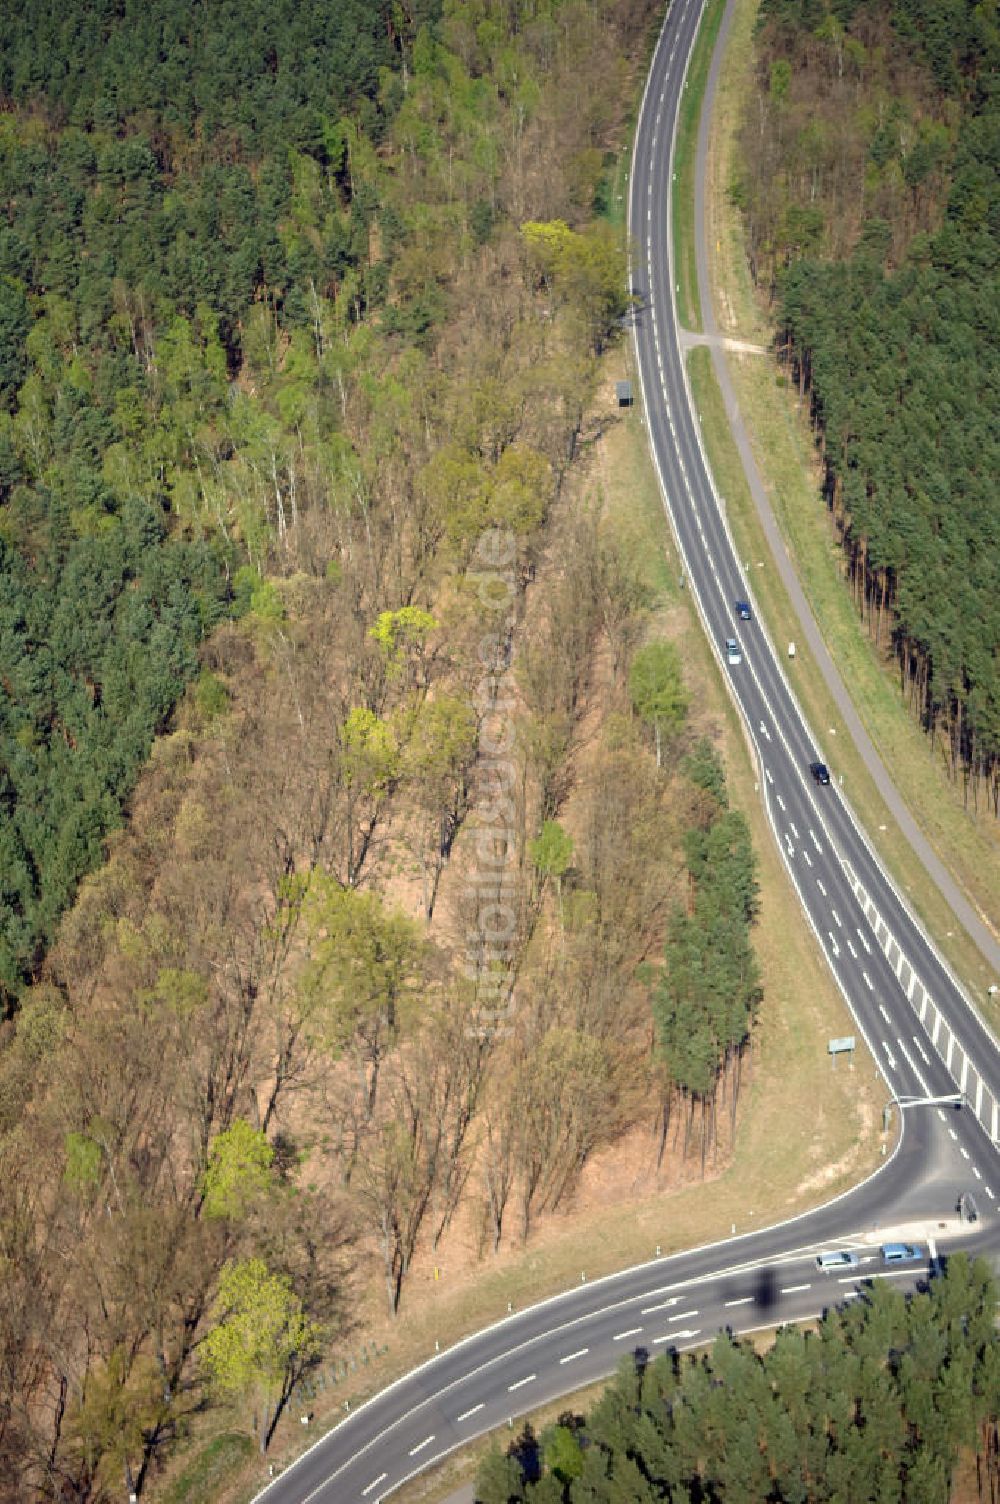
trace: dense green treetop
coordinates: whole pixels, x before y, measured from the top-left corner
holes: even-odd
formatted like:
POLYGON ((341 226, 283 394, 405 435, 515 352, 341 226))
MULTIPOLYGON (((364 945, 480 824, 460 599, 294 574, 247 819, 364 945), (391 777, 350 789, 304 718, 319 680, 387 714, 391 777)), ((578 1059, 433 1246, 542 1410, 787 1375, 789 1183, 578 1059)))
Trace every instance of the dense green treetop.
POLYGON ((371 131, 402 92, 389 87, 380 98, 383 72, 398 65, 402 43, 399 26, 411 31, 437 11, 433 0, 402 8, 388 0, 215 0, 206 6, 169 0, 73 1, 53 7, 42 0, 31 0, 8 15, 0 64, 0 92, 21 106, 43 98, 57 123, 115 133, 141 119, 177 142, 199 135, 210 142, 223 134, 255 159, 264 151, 294 147, 329 163, 344 151, 335 122, 349 108, 371 131))
POLYGON ((650 1361, 637 1356, 623 1362, 618 1375, 586 1417, 567 1413, 537 1436, 529 1426, 504 1454, 494 1450, 478 1471, 477 1504, 649 1504, 701 1500, 708 1504, 812 1504, 850 1500, 852 1504, 948 1504, 960 1453, 973 1454, 984 1472, 990 1465, 1000 1400, 1000 1367, 995 1329, 997 1293, 987 1266, 958 1254, 927 1290, 909 1297, 879 1280, 847 1307, 829 1310, 814 1333, 783 1326, 765 1354, 723 1332, 702 1356, 665 1353, 650 1361))

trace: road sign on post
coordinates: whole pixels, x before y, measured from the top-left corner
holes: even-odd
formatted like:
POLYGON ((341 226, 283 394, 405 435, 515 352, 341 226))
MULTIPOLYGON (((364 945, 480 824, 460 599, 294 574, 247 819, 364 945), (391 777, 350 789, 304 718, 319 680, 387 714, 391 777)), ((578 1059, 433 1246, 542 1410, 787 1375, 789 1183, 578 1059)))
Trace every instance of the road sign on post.
POLYGON ((833 1038, 828 1041, 828 1052, 831 1056, 833 1068, 835 1068, 836 1056, 841 1053, 849 1053, 851 1069, 853 1066, 853 1054, 856 1042, 854 1035, 837 1038, 833 1038))

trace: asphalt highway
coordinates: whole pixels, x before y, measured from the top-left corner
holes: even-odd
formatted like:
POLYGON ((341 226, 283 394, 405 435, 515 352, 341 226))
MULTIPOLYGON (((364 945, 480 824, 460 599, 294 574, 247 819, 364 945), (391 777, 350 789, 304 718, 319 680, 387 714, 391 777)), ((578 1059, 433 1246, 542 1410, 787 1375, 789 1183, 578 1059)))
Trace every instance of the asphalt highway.
MULTIPOLYGON (((739 620, 736 601, 754 602, 747 574, 738 558, 701 447, 677 329, 667 213, 672 172, 671 147, 683 66, 700 12, 700 0, 675 0, 654 56, 636 138, 630 201, 634 290, 641 303, 636 322, 636 350, 651 446, 688 584, 741 714, 761 772, 761 789, 774 835, 820 946, 886 1080, 889 1095, 923 1097, 959 1091, 966 1097, 965 1128, 981 1177, 996 1178, 994 1146, 1000 1134, 1000 1050, 995 1039, 888 878, 838 786, 835 757, 814 736, 792 694, 773 647, 756 618, 739 620), (825 787, 813 782, 808 766, 819 759, 829 764, 833 781, 825 787), (730 665, 724 647, 730 637, 739 643, 741 662, 730 665)), ((986 1178, 983 1193, 1000 1193, 986 1178)))
POLYGON ((738 621, 734 602, 753 600, 703 457, 686 382, 675 316, 667 227, 676 110, 702 0, 673 0, 656 47, 637 131, 630 196, 634 288, 641 301, 634 331, 649 437, 688 584, 742 715, 760 767, 760 785, 774 834, 819 943, 885 1080, 887 1099, 964 1096, 966 1105, 906 1106, 898 1145, 879 1172, 853 1191, 804 1216, 588 1283, 582 1254, 581 1285, 547 1302, 508 1316, 425 1363, 345 1418, 258 1496, 262 1504, 375 1504, 407 1479, 470 1440, 612 1372, 620 1361, 703 1344, 723 1327, 739 1332, 819 1315, 829 1305, 855 1298, 865 1279, 886 1278, 907 1288, 928 1275, 931 1259, 956 1247, 995 1250, 1000 1236, 997 1148, 1000 1051, 991 1035, 888 880, 837 786, 835 758, 825 756, 794 701, 776 655, 757 621, 738 621), (893 1237, 920 1244, 923 1256, 912 1265, 889 1267, 880 1259, 879 1244, 893 1237), (817 1269, 819 1250, 853 1248, 862 1263, 837 1275, 817 1269), (959 1224, 954 1212, 960 1192, 974 1191, 981 1214, 974 1230, 959 1224), (826 788, 813 784, 807 766, 818 757, 829 763, 834 780, 826 788), (729 666, 722 645, 729 636, 739 640, 742 662, 729 666))

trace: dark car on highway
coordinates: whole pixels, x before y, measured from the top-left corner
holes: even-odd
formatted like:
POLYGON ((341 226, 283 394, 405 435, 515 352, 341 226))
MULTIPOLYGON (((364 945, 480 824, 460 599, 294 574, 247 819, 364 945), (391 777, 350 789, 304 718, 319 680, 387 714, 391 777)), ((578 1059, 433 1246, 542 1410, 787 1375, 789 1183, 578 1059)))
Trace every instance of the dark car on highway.
POLYGON ((742 620, 748 621, 752 619, 751 607, 746 601, 738 600, 735 603, 735 607, 738 617, 742 620))
POLYGON ((822 762, 816 761, 809 764, 809 771, 817 784, 826 785, 830 784, 830 775, 827 766, 822 762))

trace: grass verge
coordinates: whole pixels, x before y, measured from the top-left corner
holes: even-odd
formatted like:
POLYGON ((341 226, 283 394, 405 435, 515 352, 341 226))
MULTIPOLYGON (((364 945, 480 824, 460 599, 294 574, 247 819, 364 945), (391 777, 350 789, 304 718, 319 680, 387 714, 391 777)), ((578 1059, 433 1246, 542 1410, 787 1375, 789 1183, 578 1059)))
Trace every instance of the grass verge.
MULTIPOLYGON (((868 732, 902 796, 938 852, 979 911, 995 925, 1000 859, 1000 830, 990 815, 977 820, 963 809, 961 795, 931 751, 929 742, 903 703, 894 667, 881 659, 864 630, 843 581, 842 553, 833 535, 819 492, 815 453, 806 416, 799 411, 795 395, 767 357, 727 356, 740 407, 788 550, 830 650, 868 732)), ((890 815, 854 747, 815 664, 804 651, 788 668, 797 696, 831 760, 835 760, 852 803, 882 859, 995 1029, 1000 1025, 1000 1008, 990 1007, 984 992, 992 977, 985 959, 964 931, 890 815)), ((733 175, 735 136, 750 86, 747 64, 757 0, 739 0, 717 98, 708 184, 708 239, 718 322, 724 332, 757 342, 770 336, 748 273, 740 220, 726 189, 733 175)), ((797 620, 773 564, 734 448, 707 352, 694 351, 689 366, 707 450, 740 551, 747 560, 761 610, 775 640, 800 639, 797 620)))
POLYGON ((725 8, 725 0, 708 0, 691 58, 678 114, 674 159, 674 178, 672 196, 672 237, 679 320, 684 328, 700 332, 702 328, 698 285, 694 223, 694 202, 697 141, 703 98, 713 51, 725 8))
POLYGON ((163 1504, 202 1504, 218 1495, 218 1491, 237 1468, 244 1467, 254 1454, 254 1444, 249 1436, 237 1433, 225 1433, 214 1438, 197 1452, 186 1468, 174 1480, 162 1495, 163 1504))

